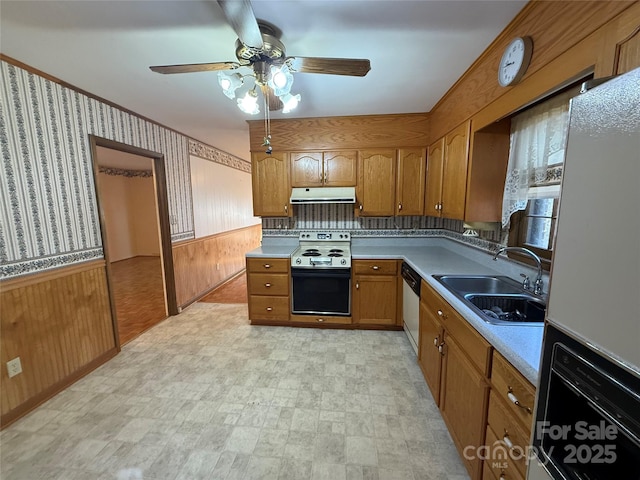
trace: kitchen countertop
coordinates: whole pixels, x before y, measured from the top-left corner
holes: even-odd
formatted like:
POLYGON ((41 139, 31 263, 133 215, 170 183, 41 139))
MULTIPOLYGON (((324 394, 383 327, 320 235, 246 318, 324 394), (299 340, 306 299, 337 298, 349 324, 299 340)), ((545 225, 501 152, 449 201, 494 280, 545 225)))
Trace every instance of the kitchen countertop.
MULTIPOLYGON (((482 251, 449 239, 448 238, 431 238, 403 240, 398 238, 390 239, 352 239, 351 253, 353 259, 402 259, 415 269, 427 283, 431 286, 499 352, 535 386, 537 381, 543 334, 543 326, 521 326, 495 325, 484 322, 478 315, 452 293, 431 276, 441 274, 464 274, 505 275, 515 278, 528 267, 501 259, 494 263, 492 256, 482 251)), ((285 242, 271 241, 259 248, 247 253, 248 257, 268 256, 278 258, 288 257, 297 246, 297 242, 292 245, 288 238, 285 242)))

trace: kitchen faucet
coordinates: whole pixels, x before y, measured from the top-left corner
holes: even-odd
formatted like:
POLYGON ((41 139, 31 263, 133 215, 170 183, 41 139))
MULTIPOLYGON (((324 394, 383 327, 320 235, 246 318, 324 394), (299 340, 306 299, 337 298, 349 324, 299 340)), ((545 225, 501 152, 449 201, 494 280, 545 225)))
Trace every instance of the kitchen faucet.
MULTIPOLYGON (((533 293, 537 295, 542 294, 543 285, 542 274, 542 265, 541 260, 538 255, 526 248, 522 247, 502 247, 494 254, 493 260, 496 261, 499 255, 504 252, 512 251, 524 254, 526 254, 532 258, 533 258, 537 265, 537 277, 534 283, 533 293)), ((522 274, 526 278, 523 282, 523 288, 528 289, 529 287, 529 280, 526 275, 522 274)))

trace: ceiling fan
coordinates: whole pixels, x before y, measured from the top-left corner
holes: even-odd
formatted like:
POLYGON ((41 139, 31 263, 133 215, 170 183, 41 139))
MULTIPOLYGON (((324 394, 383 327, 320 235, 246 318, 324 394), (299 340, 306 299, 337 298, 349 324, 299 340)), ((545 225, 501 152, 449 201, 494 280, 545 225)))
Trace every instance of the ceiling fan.
POLYGON ((244 112, 253 114, 258 113, 256 86, 260 88, 268 105, 270 110, 281 110, 285 113, 295 107, 300 99, 300 95, 291 95, 290 91, 294 72, 354 76, 364 76, 370 71, 370 61, 366 59, 308 57, 287 57, 284 44, 280 40, 280 31, 269 23, 256 20, 250 0, 217 0, 230 24, 238 36, 236 43, 236 53, 237 61, 159 66, 150 66, 151 70, 158 73, 169 74, 211 71, 219 71, 218 80, 225 94, 230 98, 235 98, 235 91, 243 85, 245 76, 238 73, 224 73, 244 67, 252 68, 255 85, 244 97, 237 100, 239 108, 244 112))

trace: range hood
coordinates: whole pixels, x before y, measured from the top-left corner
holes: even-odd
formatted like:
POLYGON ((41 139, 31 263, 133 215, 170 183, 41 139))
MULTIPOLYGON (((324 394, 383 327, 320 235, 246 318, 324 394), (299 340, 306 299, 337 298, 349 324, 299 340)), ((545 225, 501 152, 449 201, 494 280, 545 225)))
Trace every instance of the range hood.
POLYGON ((290 201, 291 204, 314 204, 337 203, 350 203, 352 204, 356 202, 355 187, 310 187, 308 188, 293 188, 292 191, 290 201))

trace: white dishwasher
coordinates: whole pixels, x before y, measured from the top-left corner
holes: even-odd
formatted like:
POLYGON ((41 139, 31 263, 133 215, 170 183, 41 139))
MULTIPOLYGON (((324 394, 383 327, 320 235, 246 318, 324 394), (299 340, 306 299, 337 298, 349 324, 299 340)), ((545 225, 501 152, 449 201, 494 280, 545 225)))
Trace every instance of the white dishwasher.
POLYGON ((403 328, 406 333, 410 343, 417 355, 418 353, 419 329, 419 310, 421 279, 420 275, 405 262, 402 262, 401 273, 403 280, 403 328))

